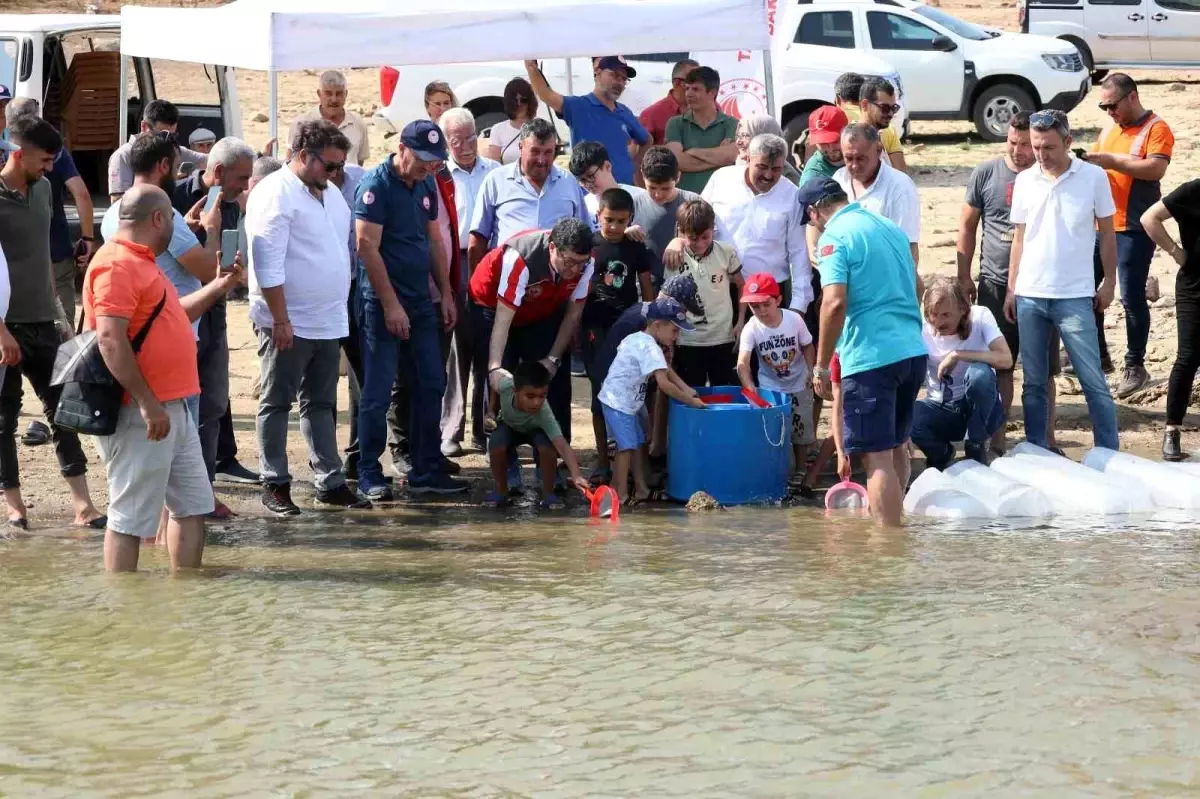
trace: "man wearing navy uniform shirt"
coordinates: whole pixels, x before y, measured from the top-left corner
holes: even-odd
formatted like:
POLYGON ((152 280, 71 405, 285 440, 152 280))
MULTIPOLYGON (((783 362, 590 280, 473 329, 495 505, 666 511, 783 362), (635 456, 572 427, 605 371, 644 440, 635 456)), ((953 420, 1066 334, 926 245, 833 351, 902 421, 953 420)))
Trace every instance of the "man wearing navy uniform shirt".
POLYGON ((636 77, 636 71, 619 56, 605 56, 597 60, 595 67, 595 86, 592 93, 580 96, 563 96, 551 88, 539 69, 536 61, 525 61, 529 80, 539 98, 560 115, 570 128, 572 145, 586 140, 597 141, 606 146, 612 165, 614 178, 620 184, 633 184, 635 179, 635 164, 640 164, 642 151, 651 144, 650 135, 630 109, 618 101, 629 79, 636 77), (634 150, 629 149, 632 142, 634 150))
POLYGON ((409 490, 418 493, 454 493, 467 490, 467 482, 453 478, 444 471, 441 453, 440 416, 445 377, 438 327, 453 328, 457 317, 446 257, 437 226, 438 191, 433 177, 448 155, 445 139, 439 127, 427 119, 409 123, 402 132, 397 152, 367 174, 358 189, 354 211, 359 261, 363 274, 359 281, 364 300, 360 332, 364 377, 359 408, 359 438, 361 451, 358 488, 360 495, 373 500, 388 500, 391 496, 379 463, 386 439, 386 413, 398 365, 402 364, 411 381, 410 455, 412 467, 408 475, 409 490), (428 288, 431 273, 445 302, 441 303, 441 320, 428 288))

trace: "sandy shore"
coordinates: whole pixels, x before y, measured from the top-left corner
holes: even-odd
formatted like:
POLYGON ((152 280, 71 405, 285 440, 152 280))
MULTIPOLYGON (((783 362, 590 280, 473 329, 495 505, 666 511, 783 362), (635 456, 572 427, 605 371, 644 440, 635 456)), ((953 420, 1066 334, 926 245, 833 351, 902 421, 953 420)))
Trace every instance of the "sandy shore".
MULTIPOLYGON (((929 123, 914 123, 912 139, 906 142, 906 158, 920 191, 922 206, 921 272, 926 275, 955 273, 955 231, 968 176, 974 165, 1003 153, 1001 146, 984 144, 965 122, 929 123)), ((1166 380, 1177 345, 1173 301, 1175 264, 1160 253, 1155 259, 1151 272, 1158 280, 1164 297, 1154 307, 1147 366, 1154 380, 1132 400, 1118 403, 1123 449, 1151 456, 1158 452, 1164 420, 1166 380)), ((1169 121, 1176 135, 1176 153, 1163 185, 1166 192, 1200 172, 1200 118, 1193 108, 1200 94, 1200 73, 1137 72, 1133 76, 1141 82, 1143 103, 1169 121)), ((244 303, 230 306, 231 389, 236 431, 243 462, 254 467, 258 457, 253 433, 256 406, 249 389, 259 366, 244 303)), ((21 448, 22 476, 33 528, 60 526, 55 520, 67 518, 67 495, 50 446, 21 448)), ((1068 453, 1078 459, 1091 444, 1090 427, 1083 398, 1073 380, 1060 381, 1059 440, 1068 453)), ((267 139, 267 126, 260 116, 267 110, 267 81, 262 73, 241 72, 237 75, 246 140, 259 147, 267 139)), ((311 105, 317 83, 314 75, 301 72, 280 75, 281 130, 286 130, 294 116, 311 105)), ((1017 11, 1013 3, 982 4, 943 0, 941 7, 965 19, 1013 29, 1017 11)), ((365 116, 373 114, 378 104, 378 69, 349 71, 349 106, 365 116)), ((1072 115, 1077 146, 1090 146, 1107 120, 1093 92, 1072 115)), ((294 420, 290 451, 298 503, 306 505, 311 476, 298 426, 294 420)), ((576 381, 575 444, 586 457, 594 450, 589 416, 581 403, 587 395, 584 382, 576 381)), ((256 514, 262 511, 255 488, 220 485, 218 496, 239 513, 256 514)), ((1125 343, 1123 315, 1118 301, 1108 313, 1106 327, 1114 360, 1120 365, 1125 343)), ((92 442, 87 442, 93 495, 100 508, 106 499, 102 468, 92 442)), ((161 93, 170 98, 173 74, 183 81, 190 72, 174 72, 167 61, 155 63, 161 93)), ((372 128, 371 141, 375 160, 393 147, 380 126, 372 128)), ((339 439, 344 445, 348 435, 345 380, 340 387, 339 439)), ((461 460, 469 476, 485 476, 483 456, 473 454, 461 460)), ((31 390, 27 390, 22 429, 40 408, 31 390)), ((1008 425, 1010 442, 1022 437, 1019 402, 1008 425)), ((83 10, 75 4, 38 4, 39 11, 83 10)), ((1194 417, 1185 429, 1185 446, 1198 443, 1194 417)), ((480 479, 472 496, 482 496, 487 480, 480 479)), ((101 4, 103 12, 115 10, 115 3, 101 4)))

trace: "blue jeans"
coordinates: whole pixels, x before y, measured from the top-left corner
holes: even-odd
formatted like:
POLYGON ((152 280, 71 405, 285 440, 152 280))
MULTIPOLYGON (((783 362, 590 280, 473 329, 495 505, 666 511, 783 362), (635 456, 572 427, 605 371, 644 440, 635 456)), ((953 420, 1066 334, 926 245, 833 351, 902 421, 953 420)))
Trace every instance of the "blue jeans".
POLYGON ((1016 310, 1021 346, 1021 356, 1024 372, 1024 384, 1022 397, 1026 437, 1029 442, 1043 447, 1047 445, 1048 410, 1046 386, 1049 372, 1048 339, 1056 328, 1074 367, 1086 399, 1093 428, 1095 446, 1119 449, 1116 409, 1100 365, 1100 354, 1092 297, 1061 299, 1034 298, 1017 296, 1016 310))
MULTIPOLYGON (((1127 347, 1124 361, 1126 367, 1143 366, 1151 322, 1149 306, 1145 293, 1145 287, 1156 245, 1141 229, 1116 232, 1117 254, 1117 277, 1120 290, 1120 299, 1126 313, 1125 322, 1127 337, 1127 347)), ((1098 242, 1095 252, 1095 269, 1098 283, 1102 275, 1098 242)), ((1102 314, 1097 313, 1098 336, 1103 340, 1102 314)))
POLYGON ((364 300, 360 331, 361 353, 363 368, 358 427, 360 449, 359 484, 363 489, 384 484, 379 459, 385 449, 387 432, 386 416, 398 367, 411 376, 411 402, 409 436, 411 469, 407 477, 410 483, 429 479, 441 471, 440 432, 441 403, 445 387, 445 373, 439 341, 439 321, 433 305, 409 310, 410 331, 408 340, 398 339, 387 331, 381 302, 373 298, 364 300))
POLYGON ((965 439, 968 443, 985 446, 991 436, 1001 428, 1005 420, 1003 408, 999 400, 996 372, 988 364, 972 363, 966 371, 965 392, 962 397, 944 402, 936 402, 928 398, 919 400, 916 406, 911 440, 924 452, 928 465, 942 468, 950 463, 955 453, 954 442, 965 439))

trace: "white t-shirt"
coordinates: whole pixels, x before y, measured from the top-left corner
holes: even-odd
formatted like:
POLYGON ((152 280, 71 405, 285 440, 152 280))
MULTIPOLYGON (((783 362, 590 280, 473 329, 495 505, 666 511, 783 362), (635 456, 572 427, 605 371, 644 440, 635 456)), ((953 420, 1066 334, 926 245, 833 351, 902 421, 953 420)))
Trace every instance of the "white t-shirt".
POLYGON ((760 388, 779 391, 790 394, 802 393, 808 385, 808 366, 801 349, 812 344, 812 338, 802 317, 799 313, 783 309, 782 319, 778 326, 772 328, 763 323, 756 317, 751 317, 743 328, 740 341, 740 352, 757 352, 760 366, 758 373, 760 388))
POLYGON ((710 253, 699 258, 685 248, 683 262, 679 271, 667 267, 664 271, 664 278, 669 279, 679 274, 691 274, 698 288, 697 294, 702 312, 698 317, 689 313, 688 318, 696 328, 691 331, 681 331, 678 342, 680 346, 712 346, 734 342, 733 329, 737 321, 730 294, 730 284, 733 276, 742 271, 742 266, 737 252, 731 244, 714 240, 710 253))
POLYGON ((1010 217, 1012 224, 1025 224, 1022 254, 1015 287, 1015 295, 1038 298, 1063 299, 1090 297, 1095 295, 1094 256, 1096 237, 1095 220, 1113 216, 1116 210, 1107 173, 1099 167, 1073 158, 1069 169, 1056 179, 1046 175, 1039 165, 1020 173, 1015 180, 1010 217))
MULTIPOLYGON (((991 311, 984 307, 976 305, 970 311, 970 332, 966 339, 954 335, 942 336, 937 334, 935 329, 927 320, 923 325, 922 331, 928 354, 926 381, 927 391, 942 392, 942 385, 937 375, 939 365, 946 355, 953 351, 988 351, 992 342, 1003 336, 991 311)), ((960 399, 966 391, 965 378, 970 364, 959 361, 950 374, 952 399, 960 399)), ((943 401, 951 399, 943 396, 943 401)))
POLYGON ((602 403, 616 410, 633 415, 639 413, 645 403, 648 378, 659 370, 668 368, 665 357, 659 344, 651 335, 643 331, 632 334, 621 342, 598 397, 602 403))
POLYGON ((500 151, 500 164, 507 164, 515 162, 519 159, 519 144, 518 139, 520 132, 520 128, 514 126, 510 120, 504 120, 492 126, 489 133, 489 144, 497 146, 500 151))

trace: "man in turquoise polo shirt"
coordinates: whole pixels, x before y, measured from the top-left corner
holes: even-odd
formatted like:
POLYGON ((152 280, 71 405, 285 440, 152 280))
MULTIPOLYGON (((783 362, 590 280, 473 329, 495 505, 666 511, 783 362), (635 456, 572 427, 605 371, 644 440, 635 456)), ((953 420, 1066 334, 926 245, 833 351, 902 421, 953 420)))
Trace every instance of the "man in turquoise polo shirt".
POLYGON ((720 73, 709 67, 697 67, 685 77, 685 100, 688 108, 682 115, 670 119, 666 125, 665 144, 676 154, 682 174, 677 188, 697 193, 703 191, 710 177, 718 168, 734 164, 738 153, 735 139, 738 120, 720 110, 716 100, 720 85, 720 73))
POLYGON ((525 61, 529 80, 538 98, 561 116, 570 128, 572 145, 587 140, 601 142, 608 151, 617 183, 635 184, 635 164, 640 164, 643 149, 651 143, 649 134, 630 109, 618 101, 629 79, 636 77, 636 71, 619 56, 605 56, 597 60, 594 69, 595 85, 592 93, 580 96, 563 96, 550 87, 535 61, 525 61))
POLYGON ((814 373, 814 388, 821 396, 830 393, 831 361, 836 349, 841 363, 844 451, 861 454, 867 471, 870 508, 880 524, 895 526, 900 524, 904 491, 909 477, 908 447, 916 398, 924 379, 927 356, 916 289, 916 273, 906 234, 896 224, 849 201, 838 182, 828 179, 805 183, 797 198, 805 209, 803 222, 813 224, 823 232, 816 246, 823 290, 817 363, 814 373))

